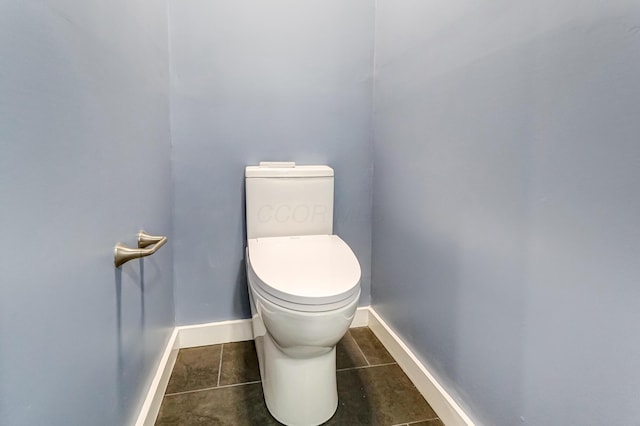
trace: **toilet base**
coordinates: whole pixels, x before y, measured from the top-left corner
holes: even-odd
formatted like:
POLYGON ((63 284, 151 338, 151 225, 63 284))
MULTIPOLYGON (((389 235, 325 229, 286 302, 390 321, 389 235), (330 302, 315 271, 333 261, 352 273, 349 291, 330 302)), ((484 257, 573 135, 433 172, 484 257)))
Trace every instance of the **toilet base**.
POLYGON ((256 340, 257 351, 263 353, 260 365, 263 390, 266 404, 269 411, 279 422, 289 426, 313 426, 321 424, 331 418, 337 409, 338 401, 336 375, 335 346, 326 349, 325 353, 317 354, 318 348, 314 348, 315 355, 311 357, 293 358, 285 354, 267 333, 256 340))
POLYGON ((296 311, 277 305, 261 296, 253 287, 249 275, 249 291, 253 331, 260 369, 263 391, 268 410, 278 421, 289 426, 312 426, 319 425, 330 419, 336 411, 338 404, 336 373, 336 345, 346 333, 354 318, 360 293, 359 291, 345 306, 331 311, 317 312, 296 311))

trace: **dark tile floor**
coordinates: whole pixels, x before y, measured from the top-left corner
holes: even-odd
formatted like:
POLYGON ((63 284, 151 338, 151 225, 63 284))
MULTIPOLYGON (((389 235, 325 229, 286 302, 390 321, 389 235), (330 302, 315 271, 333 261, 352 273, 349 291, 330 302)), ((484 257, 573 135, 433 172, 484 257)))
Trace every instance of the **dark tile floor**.
MULTIPOLYGON (((258 364, 253 341, 248 341, 184 349, 180 351, 155 425, 280 425, 269 413, 264 403, 258 364)), ((365 327, 351 329, 338 344, 336 356, 339 405, 335 415, 324 425, 444 426, 436 414, 371 331, 365 327)))

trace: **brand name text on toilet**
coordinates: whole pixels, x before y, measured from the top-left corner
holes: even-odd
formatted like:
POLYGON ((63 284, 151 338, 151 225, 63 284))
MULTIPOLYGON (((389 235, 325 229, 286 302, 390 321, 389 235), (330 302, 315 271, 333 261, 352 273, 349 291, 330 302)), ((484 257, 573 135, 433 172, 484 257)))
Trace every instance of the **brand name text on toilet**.
POLYGON ((314 223, 327 221, 328 210, 327 206, 318 204, 314 205, 301 204, 295 205, 282 204, 276 205, 267 204, 262 206, 258 211, 258 221, 261 223, 275 222, 280 223, 292 222, 301 223, 310 222, 314 223))

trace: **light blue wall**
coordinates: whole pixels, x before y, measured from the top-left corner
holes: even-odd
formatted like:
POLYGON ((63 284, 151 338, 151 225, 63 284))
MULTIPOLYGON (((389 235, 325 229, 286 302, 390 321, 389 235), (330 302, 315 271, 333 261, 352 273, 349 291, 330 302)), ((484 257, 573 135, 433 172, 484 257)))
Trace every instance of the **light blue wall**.
POLYGON ((0 425, 128 425, 137 414, 174 321, 171 242, 151 258, 127 263, 120 271, 113 267, 113 247, 119 240, 134 245, 134 235, 140 228, 171 236, 171 202, 167 12, 163 2, 144 0, 120 0, 105 2, 12 0, 0 2, 0 254, 0 425))
POLYGON ((244 266, 243 167, 266 159, 330 164, 336 171, 336 231, 353 247, 363 267, 363 305, 370 302, 372 165, 375 161, 373 224, 373 304, 458 398, 483 423, 500 425, 635 424, 640 416, 640 346, 636 334, 640 319, 639 246, 640 113, 640 7, 635 1, 451 2, 377 0, 375 133, 372 153, 371 82, 374 10, 372 1, 170 1, 170 38, 164 4, 147 0, 111 2, 105 5, 60 0, 0 3, 0 274, 0 424, 129 424, 136 414, 174 320, 172 284, 172 246, 175 250, 177 320, 181 325, 248 316, 244 266), (169 235, 171 243, 152 257, 113 269, 111 248, 118 240, 131 244, 139 228, 169 235), (175 176, 171 180, 169 121, 173 130, 175 176), (173 109, 169 120, 169 66, 173 109), (173 205, 175 238, 170 227, 173 205), (168 37, 173 57, 169 65, 168 37))
POLYGON ((640 340, 637 333, 640 322, 640 191, 640 83, 640 3, 634 0, 506 2, 378 0, 376 26, 375 141, 374 146, 373 305, 479 420, 491 425, 637 425, 640 418, 640 340))
POLYGON ((371 216, 371 82, 373 39, 373 3, 369 0, 279 0, 275 1, 182 0, 170 2, 172 129, 174 149, 176 312, 179 325, 249 317, 243 258, 245 244, 243 179, 244 167, 265 160, 294 160, 301 164, 330 164, 336 174, 335 210, 335 230, 355 251, 363 270, 363 304, 369 304, 371 216))

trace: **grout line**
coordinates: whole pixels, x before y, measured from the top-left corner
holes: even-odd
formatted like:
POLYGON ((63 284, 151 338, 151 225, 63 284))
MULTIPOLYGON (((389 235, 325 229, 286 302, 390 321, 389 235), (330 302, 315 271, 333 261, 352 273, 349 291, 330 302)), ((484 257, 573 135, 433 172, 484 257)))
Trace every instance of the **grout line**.
POLYGON ((221 375, 222 367, 223 354, 224 344, 221 344, 220 359, 219 364, 219 368, 217 380, 217 387, 220 387, 220 379, 221 375))
POLYGON ((335 371, 346 371, 360 369, 373 368, 377 367, 393 365, 397 365, 396 361, 391 363, 387 363, 374 365, 370 365, 353 367, 338 369, 335 371))
POLYGON ((253 384, 262 383, 259 381, 253 381, 249 382, 239 383, 234 384, 219 386, 210 387, 206 388, 191 390, 167 394, 164 396, 173 396, 204 391, 205 391, 228 388, 246 385, 253 384))
POLYGON ((371 364, 360 347, 360 346, 356 339, 352 336, 353 339, 356 344, 357 347, 360 352, 365 360, 366 364, 370 366, 371 364))
POLYGON ((437 416, 432 418, 426 419, 424 419, 407 423, 407 425, 414 425, 418 423, 425 422, 425 421, 427 422, 439 419, 439 417, 437 416))
POLYGON ((400 423, 392 425, 393 426, 409 426, 417 424, 423 422, 427 422, 439 419, 440 418, 436 416, 436 417, 425 419, 414 421, 406 423, 400 423))

